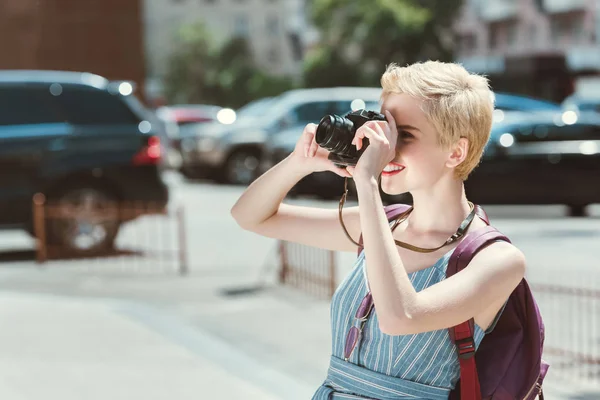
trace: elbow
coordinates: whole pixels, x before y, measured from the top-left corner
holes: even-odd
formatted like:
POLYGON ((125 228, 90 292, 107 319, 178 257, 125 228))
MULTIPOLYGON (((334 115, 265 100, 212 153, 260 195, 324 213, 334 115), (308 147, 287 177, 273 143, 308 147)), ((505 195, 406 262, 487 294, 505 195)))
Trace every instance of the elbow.
POLYGON ((249 227, 247 221, 245 221, 241 212, 237 209, 235 205, 230 209, 230 214, 235 221, 241 228, 245 230, 249 230, 249 227))
POLYGON ((230 214, 241 229, 248 231, 255 232, 257 229, 264 221, 257 220, 250 215, 246 212, 239 210, 234 206, 230 211, 230 214))

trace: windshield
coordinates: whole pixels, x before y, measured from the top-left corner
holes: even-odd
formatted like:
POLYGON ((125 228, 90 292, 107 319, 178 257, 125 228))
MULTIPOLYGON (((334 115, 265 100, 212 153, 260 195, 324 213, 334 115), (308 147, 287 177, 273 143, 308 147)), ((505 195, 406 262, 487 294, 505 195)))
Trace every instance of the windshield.
POLYGON ((367 101, 365 104, 365 109, 369 111, 375 111, 380 112, 381 108, 381 106, 379 102, 377 101, 367 101))
POLYGON ((271 97, 255 100, 245 105, 238 110, 237 113, 238 118, 259 117, 265 115, 270 108, 270 105, 274 103, 274 99, 275 98, 271 97))

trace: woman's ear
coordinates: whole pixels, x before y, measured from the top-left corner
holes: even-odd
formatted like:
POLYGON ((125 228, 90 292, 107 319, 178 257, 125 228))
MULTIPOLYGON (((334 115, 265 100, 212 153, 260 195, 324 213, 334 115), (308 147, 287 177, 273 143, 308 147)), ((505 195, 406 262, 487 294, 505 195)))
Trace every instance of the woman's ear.
POLYGON ((447 161, 446 166, 450 168, 454 168, 461 164, 466 158, 468 153, 469 144, 467 138, 461 137, 457 143, 453 147, 449 157, 447 161))

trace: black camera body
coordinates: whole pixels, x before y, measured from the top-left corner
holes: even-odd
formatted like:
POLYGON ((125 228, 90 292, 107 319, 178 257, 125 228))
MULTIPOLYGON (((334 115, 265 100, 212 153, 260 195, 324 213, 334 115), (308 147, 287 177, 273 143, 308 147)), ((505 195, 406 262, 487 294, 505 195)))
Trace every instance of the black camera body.
POLYGON ((369 144, 368 138, 363 138, 361 150, 357 150, 355 146, 351 143, 358 128, 368 121, 386 121, 385 116, 377 112, 364 110, 356 110, 343 117, 336 115, 327 115, 322 118, 317 128, 315 138, 317 144, 330 152, 328 159, 332 161, 337 166, 343 168, 346 166, 355 166, 362 154, 369 144))

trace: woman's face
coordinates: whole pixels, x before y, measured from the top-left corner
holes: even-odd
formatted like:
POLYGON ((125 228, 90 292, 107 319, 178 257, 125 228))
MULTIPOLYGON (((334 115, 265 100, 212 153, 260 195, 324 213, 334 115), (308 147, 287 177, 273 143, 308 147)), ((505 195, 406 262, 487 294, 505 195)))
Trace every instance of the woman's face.
POLYGON ((443 176, 450 171, 446 164, 451 151, 443 149, 438 143, 438 134, 434 128, 428 121, 426 116, 420 107, 421 101, 406 94, 392 94, 387 95, 381 107, 381 112, 389 111, 396 121, 398 133, 396 155, 392 163, 388 164, 381 177, 381 187, 384 192, 391 195, 425 189, 432 186, 443 176), (385 172, 391 166, 404 166, 400 171, 385 172))

